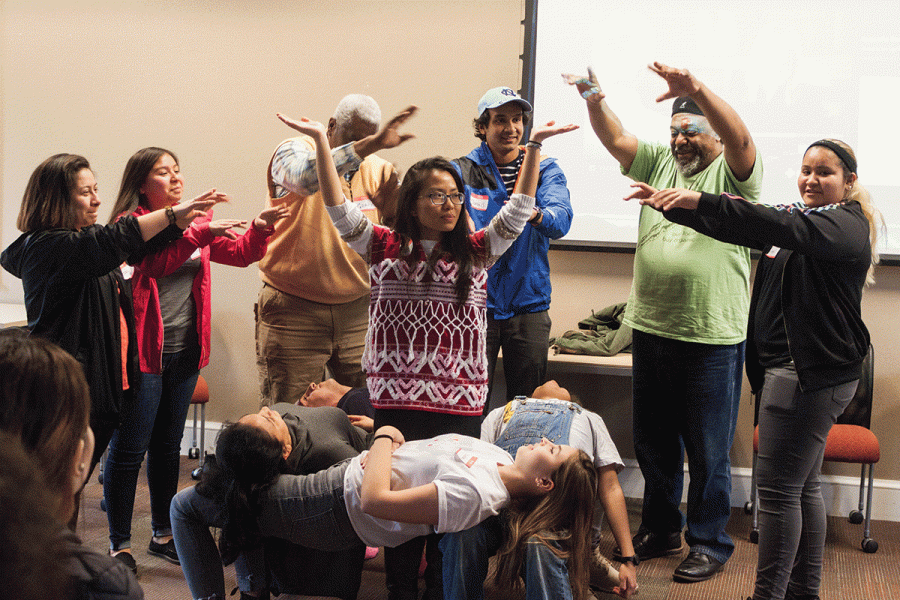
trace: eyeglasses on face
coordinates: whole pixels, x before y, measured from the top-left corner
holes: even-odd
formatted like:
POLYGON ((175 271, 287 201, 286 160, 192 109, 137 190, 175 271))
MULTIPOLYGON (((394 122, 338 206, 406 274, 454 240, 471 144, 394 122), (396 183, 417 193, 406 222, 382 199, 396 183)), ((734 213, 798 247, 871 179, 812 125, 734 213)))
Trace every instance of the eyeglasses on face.
POLYGON ((463 205, 465 197, 463 193, 459 193, 443 194, 445 193, 434 191, 423 196, 428 198, 433 205, 442 205, 449 199, 452 204, 459 205, 463 205))

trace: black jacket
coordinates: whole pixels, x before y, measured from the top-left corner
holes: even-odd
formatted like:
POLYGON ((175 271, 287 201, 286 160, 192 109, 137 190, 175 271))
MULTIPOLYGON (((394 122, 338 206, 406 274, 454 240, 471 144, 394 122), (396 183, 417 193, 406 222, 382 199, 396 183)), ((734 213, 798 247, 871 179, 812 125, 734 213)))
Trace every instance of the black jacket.
POLYGON ((61 566, 72 579, 74 587, 74 600, 143 600, 144 594, 135 577, 127 566, 118 559, 94 551, 84 546, 74 533, 67 530, 63 535, 67 559, 61 566))
POLYGON ((769 278, 781 278, 781 304, 790 354, 795 365, 802 391, 812 391, 859 379, 861 365, 869 346, 869 334, 861 316, 861 296, 871 258, 868 221, 858 203, 852 201, 812 209, 801 203, 776 206, 752 203, 731 194, 714 195, 703 192, 697 210, 673 209, 665 213, 666 218, 721 241, 754 248, 764 252, 758 264, 750 308, 746 362, 748 378, 754 393, 762 387, 765 372, 758 359, 754 335, 760 291, 769 278))
POLYGON ((80 230, 52 229, 23 234, 0 255, 0 264, 9 272, 22 280, 29 328, 33 334, 53 341, 71 354, 83 365, 91 394, 91 421, 117 424, 125 396, 123 391, 120 334, 120 308, 124 315, 128 329, 127 373, 131 388, 139 384, 139 367, 130 286, 123 278, 118 267, 130 257, 139 256, 182 235, 181 229, 171 225, 147 243, 143 241, 136 217, 129 216, 107 226, 94 225, 80 230))

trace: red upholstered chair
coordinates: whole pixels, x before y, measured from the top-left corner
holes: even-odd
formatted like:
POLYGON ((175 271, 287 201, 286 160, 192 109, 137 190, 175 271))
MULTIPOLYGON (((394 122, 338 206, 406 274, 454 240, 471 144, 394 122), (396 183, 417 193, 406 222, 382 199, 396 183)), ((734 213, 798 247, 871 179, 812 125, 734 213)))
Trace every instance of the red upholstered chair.
POLYGON ((193 422, 192 443, 191 447, 188 451, 188 457, 192 459, 199 458, 199 464, 197 468, 192 471, 192 478, 199 481, 206 458, 205 445, 205 406, 209 399, 208 385, 202 375, 199 375, 191 400, 191 404, 193 407, 193 422), (200 435, 200 441, 198 446, 197 436, 198 426, 198 408, 200 415, 200 421, 199 425, 200 435))
MULTIPOLYGON (((866 553, 875 553, 878 549, 878 543, 870 537, 871 515, 873 496, 873 465, 880 460, 880 448, 878 439, 870 429, 873 392, 873 377, 874 351, 870 344, 867 356, 863 363, 860 380, 855 396, 829 432, 824 453, 824 461, 840 462, 861 464, 861 471, 858 508, 850 512, 849 521, 855 525, 865 521, 864 532, 861 547, 866 553)), ((756 502, 756 457, 759 441, 758 425, 754 431, 753 449, 754 457, 751 500, 744 509, 752 511, 753 516, 750 537, 751 542, 758 543, 758 506, 756 502)))

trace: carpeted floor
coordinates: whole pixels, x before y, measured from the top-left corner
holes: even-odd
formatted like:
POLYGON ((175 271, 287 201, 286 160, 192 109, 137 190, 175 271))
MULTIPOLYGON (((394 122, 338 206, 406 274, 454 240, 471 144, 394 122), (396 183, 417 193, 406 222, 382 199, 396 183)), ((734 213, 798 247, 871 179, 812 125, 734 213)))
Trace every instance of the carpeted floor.
MULTIPOLYGON (((900 523, 874 521, 871 535, 881 546, 876 554, 864 554, 860 548, 862 525, 852 525, 842 518, 830 518, 821 599, 828 600, 851 598, 865 600, 895 600, 900 598, 900 523)), ((736 550, 732 558, 716 577, 706 582, 691 584, 674 583, 670 575, 683 557, 678 555, 645 562, 638 567, 639 594, 636 600, 743 600, 752 593, 757 548, 747 540, 751 518, 734 508, 728 530, 736 542, 736 550)), ((189 600, 190 595, 179 567, 146 553, 150 532, 149 497, 143 472, 139 481, 133 524, 133 545, 139 570, 139 579, 148 600, 189 600)), ((101 551, 108 547, 106 515, 99 508, 102 489, 94 475, 84 491, 78 533, 87 545, 101 551)), ((382 556, 380 552, 377 558, 367 562, 358 600, 386 600, 382 556)), ((193 485, 189 471, 196 466, 196 461, 182 457, 181 487, 193 485)), ((515 596, 488 586, 486 597, 490 600, 504 600, 515 596)), ((633 530, 638 526, 639 505, 635 503, 629 506, 633 530)), ((229 591, 235 587, 233 569, 226 570, 226 586, 229 591)), ((611 535, 604 540, 603 549, 608 557, 614 545, 611 535)), ((611 600, 617 596, 600 594, 597 600, 611 600)), ((307 598, 303 596, 282 596, 281 600, 307 598)))

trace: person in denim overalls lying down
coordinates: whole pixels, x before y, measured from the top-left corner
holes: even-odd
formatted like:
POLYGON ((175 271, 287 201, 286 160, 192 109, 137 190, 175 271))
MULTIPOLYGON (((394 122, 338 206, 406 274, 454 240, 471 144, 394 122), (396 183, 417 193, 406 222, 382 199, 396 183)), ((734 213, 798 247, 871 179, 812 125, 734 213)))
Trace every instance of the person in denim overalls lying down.
MULTIPOLYGON (((617 559, 623 562, 618 571, 596 551, 596 531, 594 560, 590 568, 591 586, 628 598, 637 591, 635 568, 637 563, 633 550, 624 496, 616 474, 625 468, 600 416, 572 402, 569 393, 552 380, 534 390, 531 398, 520 397, 489 413, 482 424, 481 439, 492 442, 513 454, 521 446, 540 442, 544 437, 553 443, 568 444, 585 451, 592 459, 598 471, 598 495, 621 553, 617 559)), ((515 550, 505 547, 506 532, 503 514, 489 519, 465 531, 445 534, 440 544, 443 555, 444 594, 448 599, 483 600, 483 584, 487 574, 489 557, 498 552, 506 554, 515 550)), ((566 532, 547 532, 554 545, 563 552, 560 556, 534 535, 525 545, 524 578, 527 600, 573 598, 566 550, 570 541, 566 532)))

